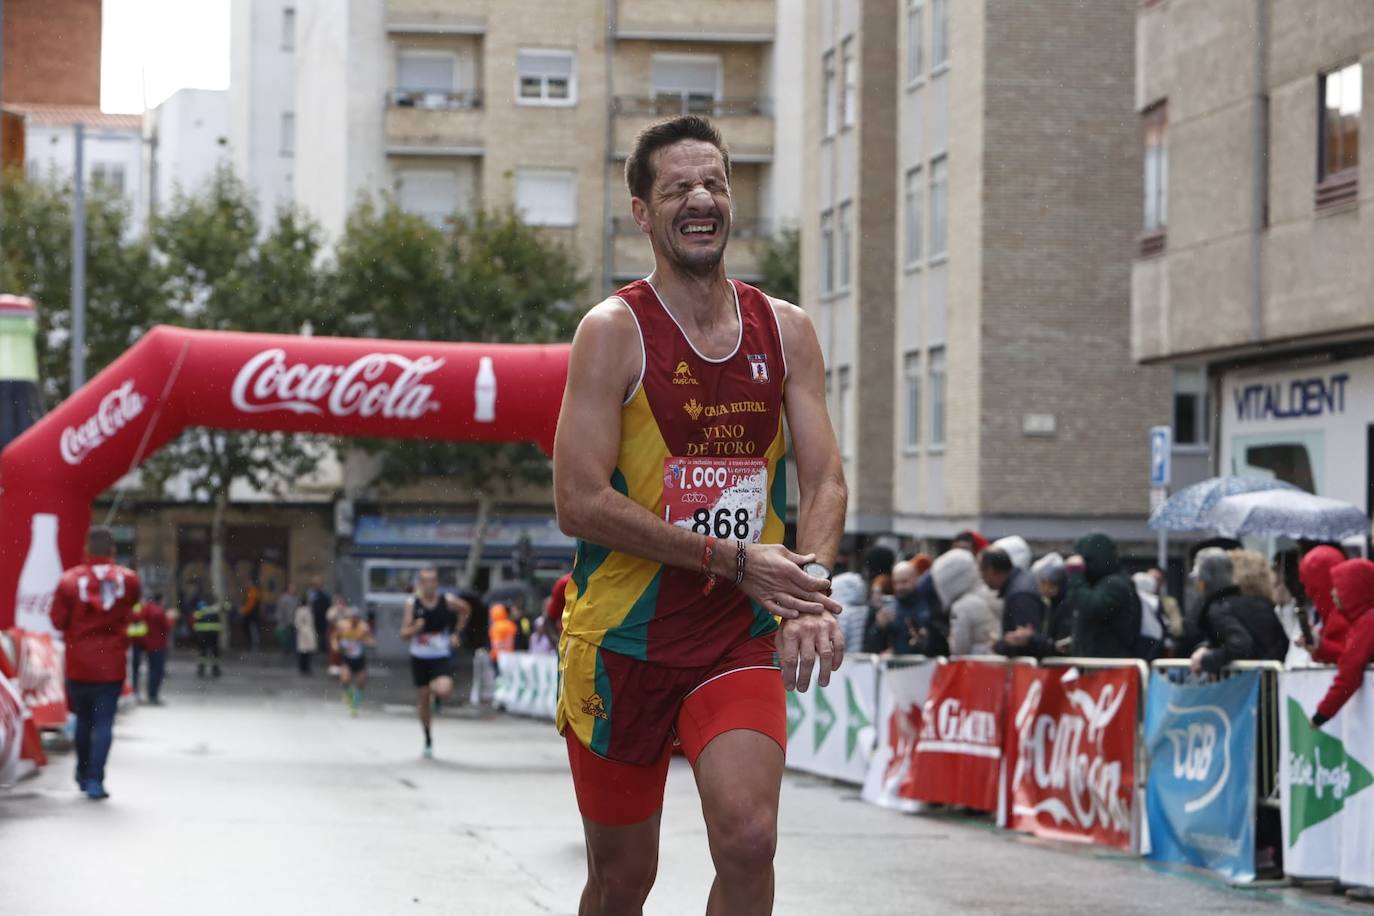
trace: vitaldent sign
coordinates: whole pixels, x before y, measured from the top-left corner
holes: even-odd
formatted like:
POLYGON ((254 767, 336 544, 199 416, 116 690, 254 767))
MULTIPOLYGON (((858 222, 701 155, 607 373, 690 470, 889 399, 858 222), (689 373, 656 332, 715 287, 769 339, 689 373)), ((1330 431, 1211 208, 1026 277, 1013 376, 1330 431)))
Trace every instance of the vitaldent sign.
POLYGON ((1268 420, 1286 420, 1344 414, 1346 407, 1346 390, 1350 377, 1348 371, 1293 379, 1285 382, 1258 382, 1247 384, 1235 384, 1231 390, 1235 419, 1241 423, 1268 420))

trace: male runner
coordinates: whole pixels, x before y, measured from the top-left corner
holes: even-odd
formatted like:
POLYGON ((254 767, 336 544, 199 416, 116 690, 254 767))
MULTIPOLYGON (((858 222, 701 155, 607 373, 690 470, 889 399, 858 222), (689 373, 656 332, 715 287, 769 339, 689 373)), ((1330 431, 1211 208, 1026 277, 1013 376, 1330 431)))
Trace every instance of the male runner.
POLYGON ((345 701, 350 707, 351 716, 357 717, 362 700, 362 696, 368 679, 366 649, 376 645, 370 626, 362 617, 359 608, 348 605, 342 619, 336 627, 334 633, 335 650, 340 654, 343 663, 340 667, 339 677, 345 701))
POLYGON ((554 455, 555 496, 561 528, 580 539, 564 617, 558 725, 565 737, 588 850, 588 879, 581 901, 581 914, 639 914, 655 878, 664 783, 675 735, 694 769, 716 872, 706 911, 712 914, 767 913, 772 908, 777 812, 786 738, 785 689, 806 689, 817 661, 821 685, 841 662, 844 646, 827 580, 842 530, 847 498, 842 465, 826 407, 822 354, 806 314, 726 276, 723 259, 732 219, 728 152, 712 124, 689 115, 657 124, 640 133, 626 167, 634 219, 652 244, 655 272, 594 307, 582 320, 574 340, 554 455), (784 414, 794 447, 800 490, 797 554, 782 546, 786 506, 784 414))
POLYGON ((450 696, 453 689, 453 650, 459 643, 459 633, 465 625, 471 608, 458 597, 439 591, 437 568, 428 565, 419 571, 416 593, 407 600, 400 635, 410 640, 410 653, 413 682, 417 690, 417 708, 425 739, 423 756, 432 757, 432 703, 450 696))

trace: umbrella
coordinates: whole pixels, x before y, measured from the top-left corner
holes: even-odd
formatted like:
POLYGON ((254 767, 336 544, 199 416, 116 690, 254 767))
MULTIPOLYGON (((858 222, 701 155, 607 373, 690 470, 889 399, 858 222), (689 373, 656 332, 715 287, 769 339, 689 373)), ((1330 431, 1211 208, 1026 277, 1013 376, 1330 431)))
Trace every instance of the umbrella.
POLYGON ((1370 521, 1359 508, 1349 503, 1317 496, 1298 490, 1276 490, 1265 492, 1255 492, 1225 497, 1219 500, 1208 514, 1208 524, 1223 534, 1231 536, 1280 536, 1317 541, 1335 541, 1368 534, 1370 521))
POLYGON ((1184 531, 1196 531, 1212 527, 1206 516, 1220 499, 1234 495, 1260 491, 1281 490, 1299 491, 1292 484, 1272 478, 1249 476, 1228 476, 1208 479, 1189 486, 1174 494, 1153 512, 1148 521, 1148 527, 1153 530, 1184 531))

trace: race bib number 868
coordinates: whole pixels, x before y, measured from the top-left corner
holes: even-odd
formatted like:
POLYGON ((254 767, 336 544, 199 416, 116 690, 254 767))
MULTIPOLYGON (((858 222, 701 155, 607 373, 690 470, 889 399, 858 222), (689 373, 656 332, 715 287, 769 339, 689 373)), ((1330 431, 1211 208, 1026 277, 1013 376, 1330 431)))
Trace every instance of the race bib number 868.
POLYGON ((664 518, 670 523, 702 534, 754 543, 759 542, 766 519, 767 500, 767 461, 755 458, 672 458, 665 459, 663 496, 664 518))

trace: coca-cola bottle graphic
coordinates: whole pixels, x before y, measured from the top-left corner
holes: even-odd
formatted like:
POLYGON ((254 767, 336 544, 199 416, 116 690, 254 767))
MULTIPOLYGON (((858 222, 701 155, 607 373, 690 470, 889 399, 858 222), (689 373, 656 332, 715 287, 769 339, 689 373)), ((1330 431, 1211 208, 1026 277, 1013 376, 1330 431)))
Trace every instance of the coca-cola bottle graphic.
POLYGON ((16 596, 15 622, 18 629, 52 635, 56 639, 61 638, 52 627, 49 613, 53 595, 61 579, 63 568, 58 546, 58 516, 39 512, 31 518, 31 539, 28 553, 20 574, 16 596))
POLYGON ((478 422, 493 422, 495 418, 495 408, 497 393, 497 381, 492 358, 484 355, 480 360, 474 388, 475 403, 474 420, 478 422))
POLYGON ((36 332, 36 308, 31 300, 19 296, 0 295, 0 450, 35 423, 42 415, 35 342, 36 332))

